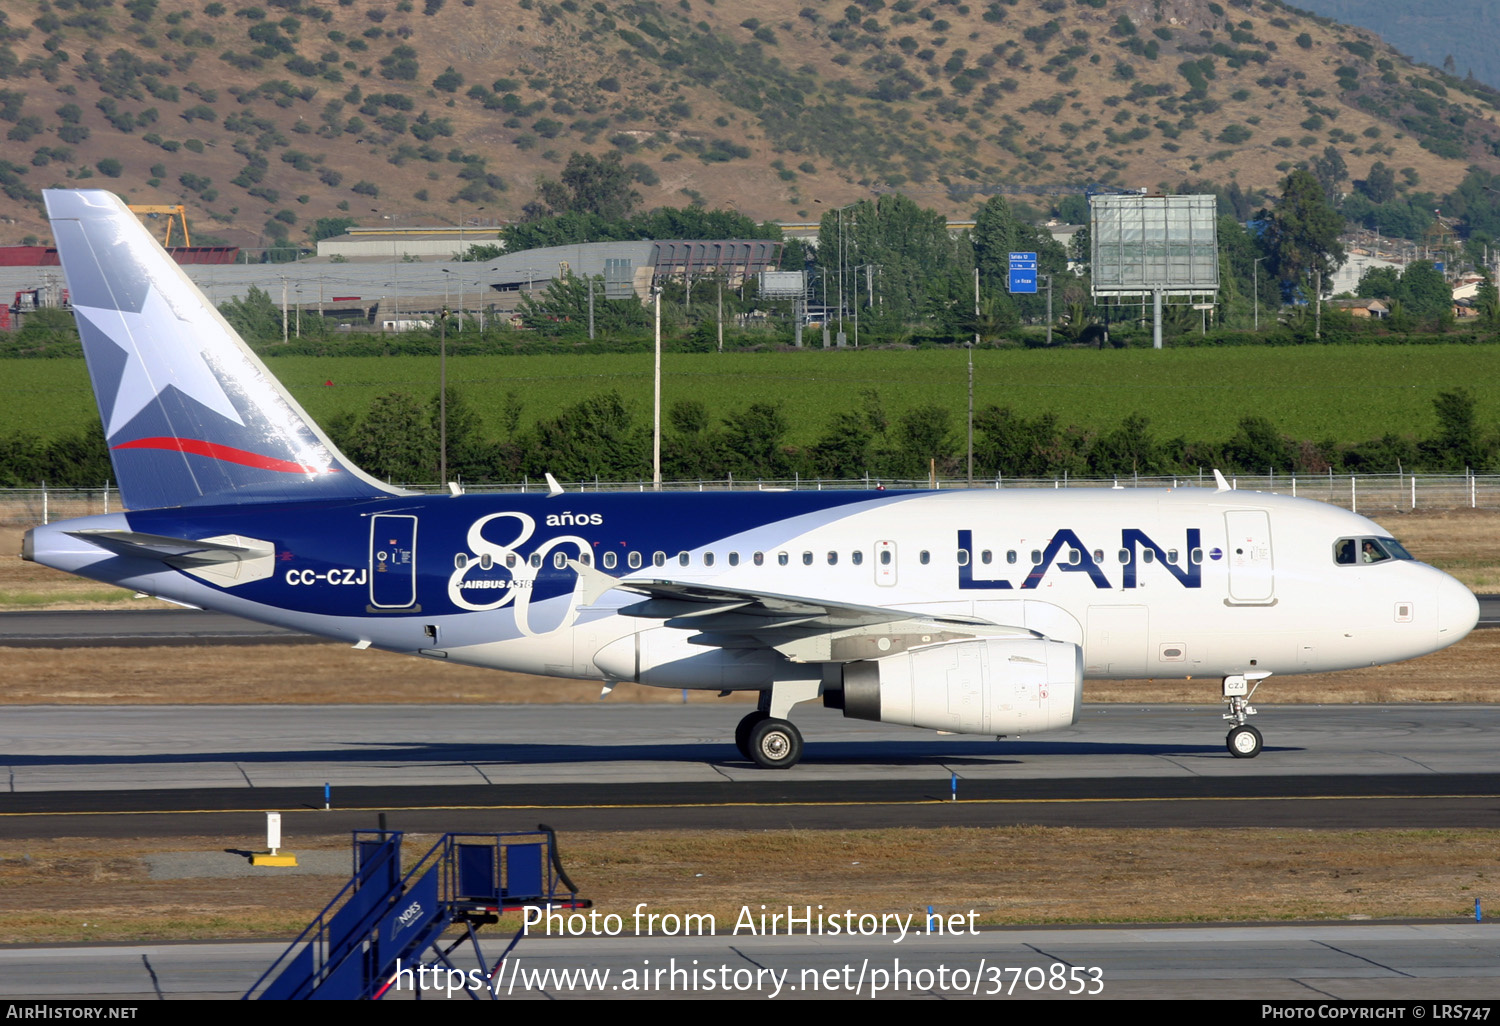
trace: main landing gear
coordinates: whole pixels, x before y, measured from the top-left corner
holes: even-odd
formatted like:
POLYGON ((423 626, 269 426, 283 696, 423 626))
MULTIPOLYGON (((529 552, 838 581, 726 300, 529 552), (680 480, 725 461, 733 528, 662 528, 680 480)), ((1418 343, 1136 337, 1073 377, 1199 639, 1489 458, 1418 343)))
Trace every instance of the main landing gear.
POLYGON ((761 692, 758 708, 741 719, 735 730, 735 743, 741 754, 761 767, 769 769, 787 769, 797 764, 802 757, 803 739, 799 729, 786 718, 792 705, 818 697, 818 682, 781 682, 761 692))
POLYGON ((1257 710, 1248 703, 1260 681, 1271 675, 1268 671, 1250 674, 1226 676, 1223 681, 1223 695, 1229 711, 1222 717, 1234 724, 1226 735, 1226 747, 1229 753, 1236 758, 1245 759, 1257 757, 1263 747, 1263 739, 1260 731, 1246 723, 1247 716, 1256 714, 1257 710))

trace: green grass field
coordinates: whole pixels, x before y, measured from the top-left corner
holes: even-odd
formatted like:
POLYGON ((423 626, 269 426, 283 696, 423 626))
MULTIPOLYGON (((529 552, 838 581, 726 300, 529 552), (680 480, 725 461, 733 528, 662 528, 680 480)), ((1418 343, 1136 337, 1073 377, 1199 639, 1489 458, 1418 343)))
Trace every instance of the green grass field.
MULTIPOLYGON (((1268 416, 1282 432, 1299 438, 1362 441, 1390 432, 1422 438, 1436 426, 1431 400, 1440 391, 1467 386, 1477 397, 1481 423, 1492 427, 1500 416, 1500 347, 1455 345, 1145 350, 982 350, 975 353, 975 406, 1008 405, 1027 415, 1054 411, 1064 424, 1109 428, 1136 410, 1148 416, 1158 437, 1227 438, 1240 418, 1252 414, 1268 416)), ((797 353, 671 354, 664 361, 664 406, 689 398, 703 401, 716 416, 756 401, 780 403, 792 423, 791 443, 815 440, 836 409, 858 401, 862 390, 876 389, 892 419, 911 406, 942 403, 963 423, 966 383, 965 352, 942 350, 809 351, 797 353)), ((498 436, 500 402, 513 390, 523 401, 522 426, 596 393, 618 389, 643 420, 651 415, 651 356, 644 355, 449 357, 449 375, 498 436)), ((375 396, 398 390, 435 395, 439 371, 435 357, 330 358, 273 357, 269 365, 311 414, 321 420, 341 410, 364 411, 375 396)), ((95 413, 84 364, 73 360, 0 360, 0 435, 20 430, 49 437, 80 430, 95 413)))

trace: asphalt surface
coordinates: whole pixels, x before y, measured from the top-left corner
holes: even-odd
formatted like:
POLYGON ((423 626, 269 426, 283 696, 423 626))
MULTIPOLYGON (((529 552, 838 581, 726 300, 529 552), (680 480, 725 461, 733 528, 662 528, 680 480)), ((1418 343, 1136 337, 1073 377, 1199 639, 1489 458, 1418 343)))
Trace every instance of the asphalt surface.
POLYGON ((540 820, 560 829, 840 828, 1031 823, 1082 826, 1500 827, 1500 708, 1485 706, 1264 706, 1257 720, 1267 747, 1256 760, 1235 759, 1225 751, 1219 708, 1090 706, 1070 729, 1013 741, 957 737, 844 719, 833 711, 807 707, 793 713, 808 741, 803 762, 789 771, 760 771, 735 751, 731 734, 740 709, 699 705, 609 705, 583 706, 15 707, 0 714, 0 837, 175 835, 200 832, 259 833, 265 810, 283 811, 288 830, 326 835, 369 826, 385 811, 394 830, 530 829, 540 820))

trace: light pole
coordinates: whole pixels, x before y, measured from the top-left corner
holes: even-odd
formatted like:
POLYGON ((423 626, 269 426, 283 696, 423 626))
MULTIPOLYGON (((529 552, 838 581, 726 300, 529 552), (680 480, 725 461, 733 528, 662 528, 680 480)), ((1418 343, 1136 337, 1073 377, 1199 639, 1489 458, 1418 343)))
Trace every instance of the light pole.
POLYGON ((654 337, 654 382, 653 405, 653 490, 661 491, 661 364, 662 358, 661 335, 661 285, 653 285, 654 317, 655 322, 654 337))

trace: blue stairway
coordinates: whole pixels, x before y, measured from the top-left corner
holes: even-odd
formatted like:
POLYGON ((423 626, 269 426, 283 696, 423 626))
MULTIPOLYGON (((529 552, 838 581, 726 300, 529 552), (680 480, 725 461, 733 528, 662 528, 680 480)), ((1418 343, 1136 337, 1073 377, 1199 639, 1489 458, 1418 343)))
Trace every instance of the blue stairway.
MULTIPOLYGON (((485 958, 478 930, 498 922, 501 914, 538 906, 566 909, 589 907, 561 867, 554 833, 543 825, 537 832, 484 834, 446 833, 407 871, 402 873, 402 832, 353 831, 351 880, 249 990, 244 999, 294 1000, 311 999, 353 1000, 382 998, 393 985, 422 994, 416 973, 422 965, 457 970, 450 957, 461 944, 471 944, 478 967, 476 979, 487 980, 522 935, 518 932, 492 966, 485 958), (450 927, 463 928, 461 936, 444 938, 450 927)), ((468 989, 470 997, 495 996, 490 988, 468 989)))

